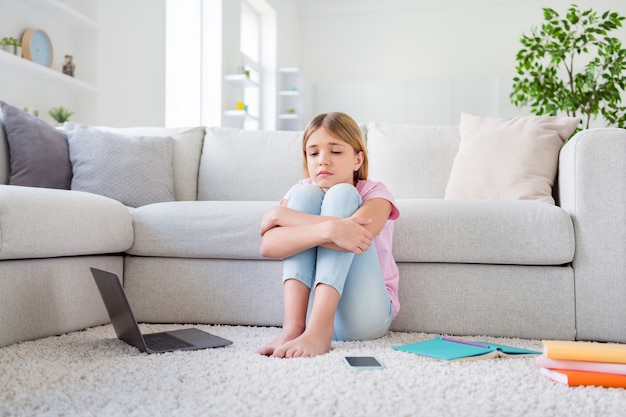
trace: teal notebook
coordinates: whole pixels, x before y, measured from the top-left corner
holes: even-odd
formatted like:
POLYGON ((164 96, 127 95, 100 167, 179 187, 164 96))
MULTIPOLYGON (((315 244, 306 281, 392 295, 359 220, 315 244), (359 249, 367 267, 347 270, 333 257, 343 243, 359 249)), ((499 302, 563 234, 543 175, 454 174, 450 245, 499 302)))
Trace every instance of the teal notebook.
POLYGON ((541 352, 503 345, 485 342, 466 341, 441 337, 437 337, 434 339, 393 347, 393 349, 397 350, 449 361, 456 360, 467 360, 482 359, 500 357, 514 357, 534 355, 539 355, 541 352))

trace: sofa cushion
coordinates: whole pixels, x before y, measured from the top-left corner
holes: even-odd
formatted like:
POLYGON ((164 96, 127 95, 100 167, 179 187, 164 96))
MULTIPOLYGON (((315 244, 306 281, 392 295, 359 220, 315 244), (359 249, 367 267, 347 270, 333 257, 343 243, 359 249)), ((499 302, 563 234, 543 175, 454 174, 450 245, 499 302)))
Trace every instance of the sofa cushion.
POLYGON ((0 244, 0 259, 22 259, 116 253, 123 252, 131 246, 133 241, 132 223, 128 209, 118 201, 94 194, 65 190, 0 185, 0 244))
POLYGON ((559 152, 563 144, 575 130, 579 122, 578 118, 570 117, 529 116, 506 118, 484 117, 462 113, 460 124, 460 143, 447 186, 445 198, 450 199, 517 199, 536 200, 553 204, 552 187, 556 176, 559 152))
POLYGON ((203 141, 205 133, 205 127, 186 127, 174 128, 152 127, 141 127, 119 128, 98 126, 98 129, 104 130, 128 136, 170 137, 174 140, 173 165, 174 195, 177 201, 190 201, 197 199, 198 185, 198 174, 203 141))
MULTIPOLYGON (((9 151, 5 127, 3 121, 2 111, 0 109, 0 184, 8 184, 8 181, 10 173, 10 168, 9 151)), ((69 161, 69 154, 68 159, 69 161)))
POLYGON ((401 262, 477 263, 488 264, 547 265, 562 265, 572 261, 575 247, 573 225, 570 216, 560 207, 535 201, 519 200, 446 200, 442 199, 406 200, 397 199, 396 203, 402 214, 395 224, 394 232, 393 251, 396 261, 401 262))
POLYGON ((68 145, 64 133, 44 121, 13 106, 0 101, 0 109, 9 147, 10 160, 10 172, 7 184, 16 185, 63 189, 69 189, 72 177, 72 168, 70 163, 68 145))
POLYGON ((389 188, 396 198, 443 198, 451 167, 458 148, 459 134, 457 127, 406 125, 375 123, 368 123, 367 128, 367 143, 369 162, 369 175, 371 179, 381 181, 389 188))
POLYGON ((145 137, 125 136, 74 123, 66 123, 64 127, 67 134, 73 171, 72 190, 91 192, 113 198, 129 206, 134 207, 159 202, 174 200, 172 164, 173 148, 173 140, 168 137, 145 137))
POLYGON ((292 185, 304 177, 302 162, 303 154, 301 148, 302 132, 271 131, 252 131, 230 128, 213 127, 207 128, 203 147, 198 184, 198 200, 241 200, 245 201, 280 200, 292 185))
POLYGON ((131 214, 135 236, 134 243, 127 253, 140 256, 227 259, 263 259, 259 252, 261 240, 259 232, 262 216, 277 202, 265 201, 202 201, 192 202, 159 203, 131 209, 131 214))

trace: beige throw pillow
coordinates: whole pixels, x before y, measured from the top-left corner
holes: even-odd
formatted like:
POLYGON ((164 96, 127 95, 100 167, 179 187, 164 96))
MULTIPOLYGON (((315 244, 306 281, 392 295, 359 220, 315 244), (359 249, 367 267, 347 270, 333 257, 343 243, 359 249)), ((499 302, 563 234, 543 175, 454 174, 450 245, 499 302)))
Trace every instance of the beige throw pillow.
POLYGON ((559 153, 563 144, 575 130, 579 122, 578 118, 570 117, 529 116, 506 118, 485 117, 462 113, 460 121, 460 142, 458 151, 453 164, 445 195, 445 199, 473 199, 536 200, 554 204, 552 189, 557 170, 559 153))

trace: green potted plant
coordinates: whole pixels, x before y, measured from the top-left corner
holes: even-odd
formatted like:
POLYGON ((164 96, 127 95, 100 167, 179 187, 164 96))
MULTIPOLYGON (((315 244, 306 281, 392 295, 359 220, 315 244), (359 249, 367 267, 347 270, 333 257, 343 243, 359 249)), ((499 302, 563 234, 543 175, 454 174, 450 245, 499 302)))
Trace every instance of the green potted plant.
POLYGON ((12 48, 13 50, 10 40, 11 39, 7 37, 3 37, 0 41, 0 49, 1 49, 7 52, 11 52, 12 54, 12 48))
POLYGON ((22 47, 20 39, 14 38, 10 38, 12 42, 13 48, 13 53, 18 56, 21 57, 22 57, 22 47))
POLYGON ((54 107, 49 110, 49 115, 59 124, 61 124, 67 121, 69 121, 70 117, 74 114, 73 112, 66 108, 61 106, 62 107, 54 107))
POLYGON ((22 54, 21 42, 19 39, 12 37, 4 37, 0 42, 1 49, 12 54, 19 55, 21 58, 22 54))
POLYGON ((544 22, 539 28, 533 27, 530 35, 523 35, 520 41, 524 47, 516 54, 516 68, 518 76, 514 77, 513 90, 510 96, 511 102, 518 107, 530 106, 532 113, 539 115, 555 115, 564 113, 570 116, 581 117, 583 128, 588 128, 591 120, 601 115, 608 125, 626 128, 626 107, 621 105, 626 87, 626 50, 617 38, 610 36, 610 32, 621 27, 624 17, 615 12, 607 11, 600 15, 591 9, 582 11, 577 5, 572 5, 563 18, 552 8, 543 8, 544 22))

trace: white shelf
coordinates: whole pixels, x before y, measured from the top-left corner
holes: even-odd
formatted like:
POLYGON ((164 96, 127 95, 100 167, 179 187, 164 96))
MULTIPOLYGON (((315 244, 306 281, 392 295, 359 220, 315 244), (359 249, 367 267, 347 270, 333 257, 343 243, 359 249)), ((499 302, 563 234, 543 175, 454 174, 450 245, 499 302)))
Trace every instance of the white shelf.
POLYGON ((299 95, 299 91, 297 90, 280 90, 278 94, 282 96, 297 96, 299 95))
POLYGON ((231 74, 225 76, 225 80, 229 82, 245 88, 252 87, 258 87, 258 84, 252 80, 244 74, 231 74))
POLYGON ((22 74, 27 74, 59 84, 60 83, 65 87, 77 92, 97 93, 97 87, 93 85, 60 72, 15 55, 5 51, 0 51, 0 62, 5 68, 13 70, 22 74))
POLYGON ((300 130, 303 128, 302 123, 303 106, 304 106, 302 93, 303 85, 302 75, 297 67, 284 67, 278 69, 277 76, 277 110, 276 125, 278 130, 300 130))
POLYGON ((62 21, 76 28, 85 29, 94 31, 98 30, 98 25, 94 20, 86 16, 69 6, 57 0, 22 0, 22 2, 28 4, 33 8, 47 15, 52 19, 62 21))
POLYGON ((80 0, 0 0, 0 25, 8 34, 18 35, 26 28, 42 28, 53 38, 53 49, 55 56, 52 67, 43 66, 21 57, 0 50, 0 76, 2 80, 2 99, 20 108, 27 108, 38 111, 43 120, 48 120, 47 109, 57 105, 69 108, 74 112, 73 120, 88 124, 98 124, 98 47, 99 29, 97 21, 97 7, 91 2, 80 0), (76 58, 78 70, 74 78, 62 72, 63 54, 73 54, 76 58))
POLYGON ((295 67, 283 67, 278 69, 278 72, 283 73, 292 73, 296 74, 299 73, 299 68, 295 67))
POLYGON ((224 111, 224 116, 232 117, 245 118, 251 120, 258 120, 258 118, 249 114, 249 113, 244 110, 228 110, 224 111))

